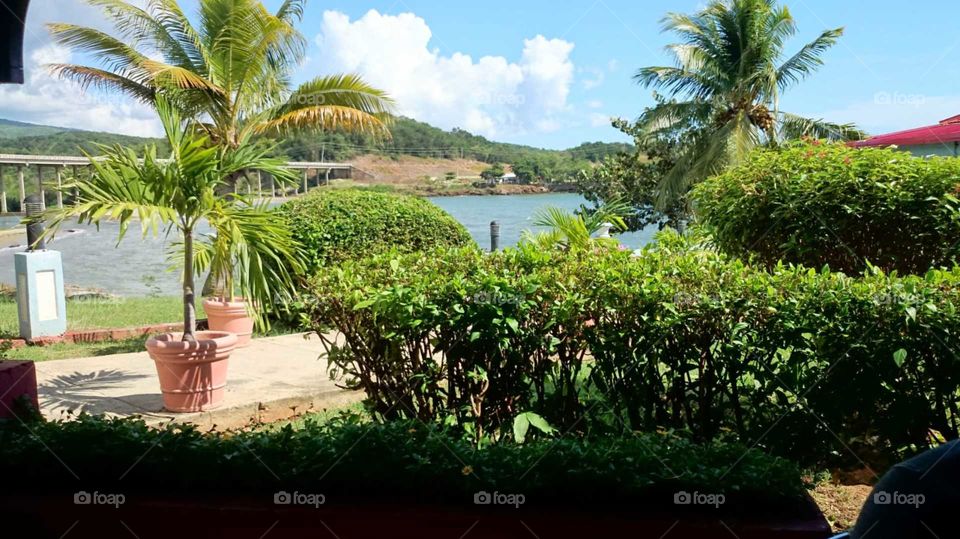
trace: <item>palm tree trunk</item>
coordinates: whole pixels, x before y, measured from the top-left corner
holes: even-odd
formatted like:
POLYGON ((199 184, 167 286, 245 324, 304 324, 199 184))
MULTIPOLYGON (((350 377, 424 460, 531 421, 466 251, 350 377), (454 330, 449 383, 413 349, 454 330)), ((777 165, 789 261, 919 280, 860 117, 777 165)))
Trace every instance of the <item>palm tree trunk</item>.
POLYGON ((189 227, 184 230, 184 267, 183 290, 184 323, 183 338, 182 340, 186 342, 195 342, 196 320, 193 261, 194 256, 193 249, 193 244, 192 227, 189 227))

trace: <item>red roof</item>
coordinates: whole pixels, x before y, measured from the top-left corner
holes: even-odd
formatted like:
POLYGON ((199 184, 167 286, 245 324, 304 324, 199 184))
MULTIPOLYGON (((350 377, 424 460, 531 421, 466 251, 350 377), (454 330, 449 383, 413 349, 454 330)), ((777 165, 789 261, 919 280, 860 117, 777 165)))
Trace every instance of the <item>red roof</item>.
POLYGON ((878 146, 909 146, 931 144, 952 144, 960 141, 960 114, 943 120, 938 124, 876 136, 862 141, 858 141, 850 144, 855 147, 878 146))

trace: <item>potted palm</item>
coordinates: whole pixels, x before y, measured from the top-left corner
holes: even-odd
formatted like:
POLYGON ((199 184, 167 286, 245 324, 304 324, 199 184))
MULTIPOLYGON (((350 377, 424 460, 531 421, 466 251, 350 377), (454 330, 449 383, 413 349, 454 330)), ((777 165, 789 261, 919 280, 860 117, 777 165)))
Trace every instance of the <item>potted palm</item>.
POLYGON ((213 283, 212 293, 202 303, 210 330, 234 333, 238 338, 237 348, 247 346, 250 342, 255 325, 267 330, 269 323, 265 310, 287 299, 293 276, 305 270, 298 244, 293 240, 283 219, 276 216, 266 203, 257 204, 238 196, 244 205, 257 211, 245 212, 241 219, 235 214, 208 218, 214 233, 205 235, 197 245, 195 260, 195 273, 200 274, 209 269, 208 282, 213 283), (257 232, 241 241, 236 241, 244 236, 244 229, 253 229, 257 232))
POLYGON ((275 290, 289 283, 293 270, 276 270, 280 267, 296 268, 296 254, 288 233, 280 227, 265 225, 273 219, 264 207, 252 205, 245 198, 219 194, 224 183, 248 170, 259 170, 288 181, 294 181, 293 175, 281 161, 267 156, 268 149, 245 141, 235 146, 215 145, 198 131, 188 129, 178 113, 164 97, 157 96, 155 104, 171 149, 170 159, 158 159, 155 147, 147 148, 141 160, 132 149, 102 147, 103 158, 91 159, 92 173, 90 179, 65 183, 64 189, 77 191, 77 205, 50 210, 48 234, 53 234, 68 219, 76 218, 81 222, 97 224, 104 220, 116 220, 120 228, 118 241, 122 240, 132 221, 139 221, 143 235, 176 232, 180 236, 183 269, 182 280, 184 320, 182 333, 159 335, 148 340, 146 347, 157 368, 165 407, 173 412, 187 412, 211 409, 221 404, 225 393, 227 361, 237 342, 237 335, 224 331, 197 331, 195 300, 195 273, 206 264, 203 246, 195 242, 198 230, 206 224, 216 231, 220 242, 231 252, 244 254, 233 268, 239 286, 257 297, 265 290, 275 290), (276 271, 264 272, 257 267, 265 258, 276 271), (289 267, 280 262, 290 258, 289 267))

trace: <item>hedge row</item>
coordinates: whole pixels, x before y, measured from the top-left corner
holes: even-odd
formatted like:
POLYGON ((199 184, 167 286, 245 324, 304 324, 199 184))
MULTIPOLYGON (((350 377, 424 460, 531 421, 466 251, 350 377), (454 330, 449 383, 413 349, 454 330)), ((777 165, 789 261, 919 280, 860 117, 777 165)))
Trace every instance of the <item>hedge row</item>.
POLYGON ((672 505, 675 491, 724 493, 728 502, 788 504, 804 491, 796 465, 735 443, 695 444, 677 437, 653 434, 582 441, 573 439, 524 444, 499 444, 480 451, 448 429, 429 427, 417 421, 367 425, 352 419, 325 424, 307 422, 302 428, 205 434, 188 425, 149 428, 141 420, 82 417, 78 421, 24 424, 0 421, 0 473, 8 484, 18 485, 18 494, 72 492, 81 489, 151 495, 198 495, 260 496, 268 504, 279 490, 323 494, 330 505, 377 500, 443 503, 464 506, 473 504, 474 494, 481 491, 523 494, 528 504, 557 503, 598 506, 642 501, 672 505))
POLYGON ((309 275, 325 266, 358 257, 364 257, 393 248, 408 252, 441 246, 454 247, 469 245, 474 243, 466 229, 451 216, 429 201, 412 196, 356 189, 324 189, 282 204, 278 213, 287 220, 295 239, 303 245, 309 266, 309 275))
POLYGON ((344 340, 326 341, 333 370, 367 393, 370 408, 384 419, 415 418, 461 425, 478 440, 508 437, 516 416, 532 410, 563 431, 678 429, 700 440, 713 440, 731 431, 743 440, 805 463, 892 460, 927 446, 936 432, 949 438, 959 436, 960 364, 955 352, 960 344, 960 320, 956 308, 960 294, 960 269, 903 277, 873 271, 861 277, 781 265, 762 272, 718 253, 697 249, 684 239, 666 234, 638 260, 618 251, 569 254, 519 249, 486 256, 472 249, 411 255, 390 254, 344 265, 313 280, 313 298, 301 308, 318 333, 336 328, 344 340))
POLYGON ((871 264, 886 270, 922 274, 932 267, 952 266, 960 252, 960 160, 951 158, 919 158, 898 150, 873 148, 855 149, 845 145, 807 141, 779 149, 761 149, 752 153, 748 161, 700 184, 692 194, 697 216, 723 250, 736 256, 753 257, 771 267, 781 260, 816 267, 828 265, 834 270, 858 273, 871 264))

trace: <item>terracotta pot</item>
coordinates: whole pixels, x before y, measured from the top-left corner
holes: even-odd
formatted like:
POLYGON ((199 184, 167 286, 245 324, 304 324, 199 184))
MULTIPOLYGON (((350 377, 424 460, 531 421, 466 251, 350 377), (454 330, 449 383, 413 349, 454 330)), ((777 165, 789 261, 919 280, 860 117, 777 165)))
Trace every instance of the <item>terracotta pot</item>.
POLYGON ((224 399, 227 377, 228 358, 237 345, 237 336, 231 333, 219 331, 202 331, 196 333, 196 342, 181 342, 182 334, 176 333, 162 335, 149 339, 146 344, 147 349, 156 366, 166 410, 176 412, 193 412, 209 410, 220 406, 224 399))
POLYGON ((253 334, 254 320, 248 315, 248 303, 242 299, 234 301, 226 301, 221 298, 208 298, 203 301, 203 308, 207 316, 209 330, 235 333, 238 338, 237 347, 244 347, 249 344, 253 334))

